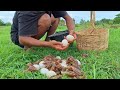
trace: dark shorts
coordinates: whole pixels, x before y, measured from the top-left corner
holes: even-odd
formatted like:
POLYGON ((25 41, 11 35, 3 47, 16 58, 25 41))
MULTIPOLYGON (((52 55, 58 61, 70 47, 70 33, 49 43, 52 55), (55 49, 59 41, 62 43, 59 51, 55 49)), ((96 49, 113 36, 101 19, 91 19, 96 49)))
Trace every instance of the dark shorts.
POLYGON ((18 33, 11 35, 11 39, 14 44, 20 46, 18 47, 24 48, 24 46, 19 43, 19 40, 18 33))
POLYGON ((19 12, 21 13, 17 12, 16 12, 13 19, 13 23, 11 29, 11 39, 14 44, 20 46, 18 47, 24 48, 24 46, 19 43, 19 36, 32 36, 37 35, 38 31, 38 21, 43 14, 46 14, 43 12, 35 12, 30 11, 26 12, 19 12))

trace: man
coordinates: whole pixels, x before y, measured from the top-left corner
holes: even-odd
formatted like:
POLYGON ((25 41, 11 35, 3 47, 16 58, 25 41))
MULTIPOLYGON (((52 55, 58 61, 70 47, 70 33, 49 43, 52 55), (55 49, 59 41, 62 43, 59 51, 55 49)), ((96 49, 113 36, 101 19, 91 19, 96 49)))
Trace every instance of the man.
MULTIPOLYGON (((75 27, 74 23, 72 19, 68 14, 66 11, 16 11, 13 19, 13 23, 11 29, 11 38, 14 44, 15 44, 21 47, 22 48, 27 49, 33 46, 40 47, 49 47, 59 50, 64 50, 69 47, 67 46, 63 46, 61 42, 53 41, 55 40, 51 41, 48 40, 48 36, 54 34, 54 33, 58 26, 60 19, 60 17, 63 17, 65 19, 67 27, 69 31, 69 34, 73 35, 76 39, 76 36, 74 32, 75 27), (45 41, 42 41, 38 39, 42 38, 45 34, 47 31, 47 35, 45 41)), ((71 44, 74 40, 71 42, 70 42, 71 44)))

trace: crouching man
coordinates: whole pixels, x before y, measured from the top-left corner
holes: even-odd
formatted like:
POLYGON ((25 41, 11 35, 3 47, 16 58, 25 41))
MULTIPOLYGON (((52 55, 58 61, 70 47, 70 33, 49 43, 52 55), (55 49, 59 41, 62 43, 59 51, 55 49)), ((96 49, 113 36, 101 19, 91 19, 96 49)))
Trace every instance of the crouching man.
MULTIPOLYGON (((32 47, 32 46, 41 47, 48 47, 53 48, 57 50, 63 50, 67 49, 69 45, 67 46, 63 46, 62 43, 54 40, 50 41, 48 40, 48 36, 54 34, 54 33, 56 30, 58 26, 60 19, 60 17, 63 17, 65 19, 67 27, 69 31, 69 34, 74 35, 72 36, 76 37, 76 34, 74 32, 75 26, 73 20, 68 14, 66 11, 16 11, 13 18, 13 23, 11 27, 11 39, 14 44, 20 46, 20 47, 25 49, 26 50, 32 47), (47 34, 45 41, 39 40, 40 39, 45 35, 46 32, 47 34)), ((72 43, 75 39, 71 42, 69 43, 72 43)))

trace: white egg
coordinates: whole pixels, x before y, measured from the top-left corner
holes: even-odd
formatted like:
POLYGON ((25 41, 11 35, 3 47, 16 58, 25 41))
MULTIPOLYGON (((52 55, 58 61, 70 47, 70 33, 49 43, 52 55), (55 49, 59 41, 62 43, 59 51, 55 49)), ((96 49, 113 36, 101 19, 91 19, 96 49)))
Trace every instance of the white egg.
POLYGON ((40 73, 45 75, 50 71, 46 68, 42 68, 40 71, 40 73))
POLYGON ((39 64, 40 68, 44 68, 45 67, 44 62, 45 61, 41 61, 39 64))
POLYGON ((60 62, 61 66, 66 67, 67 67, 66 61, 64 60, 63 59, 61 64, 60 62))
POLYGON ((32 65, 38 70, 40 69, 40 66, 37 64, 32 65))
POLYGON ((78 63, 78 65, 81 65, 81 63, 77 58, 76 60, 78 63))
POLYGON ((43 64, 45 62, 43 61, 39 62, 43 64))
POLYGON ((56 56, 56 58, 61 60, 61 57, 60 56, 56 56))
POLYGON ((66 38, 68 41, 73 41, 74 39, 75 38, 71 35, 67 35, 66 38))
POLYGON ((53 76, 57 75, 54 71, 50 71, 45 75, 49 78, 53 76))
POLYGON ((62 40, 63 47, 64 46, 68 46, 69 43, 68 42, 65 38, 64 40, 62 40))

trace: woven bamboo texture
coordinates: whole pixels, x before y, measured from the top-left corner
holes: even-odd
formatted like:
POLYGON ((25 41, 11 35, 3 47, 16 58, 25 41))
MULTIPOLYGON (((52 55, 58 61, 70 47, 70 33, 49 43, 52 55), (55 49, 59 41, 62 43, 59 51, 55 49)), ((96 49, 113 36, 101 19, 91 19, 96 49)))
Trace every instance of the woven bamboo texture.
POLYGON ((90 29, 86 30, 82 30, 78 32, 76 32, 77 36, 77 41, 76 39, 77 44, 77 48, 80 50, 104 50, 108 48, 109 34, 109 30, 105 29, 101 29, 95 30, 91 33, 92 30, 88 30, 90 29))

